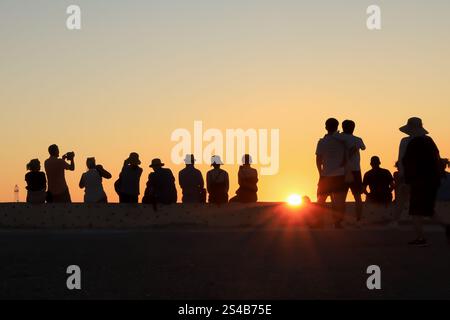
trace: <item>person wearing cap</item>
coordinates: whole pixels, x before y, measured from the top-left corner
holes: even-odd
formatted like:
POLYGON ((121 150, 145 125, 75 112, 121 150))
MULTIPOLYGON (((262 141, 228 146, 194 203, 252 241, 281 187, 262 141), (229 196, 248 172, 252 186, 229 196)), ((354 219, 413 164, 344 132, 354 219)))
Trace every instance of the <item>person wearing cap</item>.
POLYGON ((257 193, 258 189, 257 185, 258 179, 258 174, 257 170, 251 167, 252 160, 250 154, 243 155, 242 164, 239 168, 238 175, 238 181, 239 187, 236 192, 236 196, 230 199, 230 202, 248 203, 257 202, 257 193))
POLYGON ((195 162, 195 158, 193 154, 187 154, 184 160, 186 167, 181 170, 178 177, 180 186, 182 190, 182 203, 206 203, 206 196, 204 186, 204 180, 202 174, 199 170, 194 167, 195 162))
POLYGON ((441 159, 439 151, 433 139, 427 135, 428 131, 423 128, 422 120, 418 118, 411 118, 406 125, 400 128, 401 131, 407 134, 411 137, 401 160, 401 166, 403 169, 404 182, 410 187, 409 208, 409 213, 412 217, 417 238, 408 244, 422 246, 427 245, 427 241, 424 236, 422 224, 423 222, 423 217, 432 217, 435 212, 435 205, 437 194, 439 188, 443 173, 441 169, 441 159))
POLYGON ((164 164, 160 159, 156 158, 157 159, 153 159, 149 167, 155 171, 149 174, 145 192, 143 197, 142 202, 148 204, 154 204, 158 203, 163 204, 169 204, 176 203, 177 199, 177 191, 175 185, 175 179, 173 175, 171 170, 167 168, 163 168, 164 164))
POLYGON ((107 171, 100 165, 96 165, 96 161, 94 157, 91 157, 86 160, 87 171, 82 175, 79 184, 80 189, 85 189, 84 202, 87 203, 107 203, 107 197, 102 184, 102 178, 111 179, 111 174, 107 171))
POLYGON ((377 204, 388 206, 392 201, 392 192, 394 189, 394 180, 392 175, 390 171, 386 169, 380 168, 381 162, 379 156, 372 156, 370 164, 372 169, 365 173, 363 180, 363 191, 366 196, 366 201, 377 204), (371 192, 367 191, 368 186, 371 192))
POLYGON ((41 165, 39 159, 32 159, 27 165, 26 167, 29 172, 25 176, 25 180, 27 184, 26 188, 27 192, 27 203, 36 204, 41 204, 45 203, 46 197, 46 186, 47 182, 45 173, 41 171, 41 165))
POLYGON ((207 190, 209 195, 208 202, 216 204, 223 204, 228 202, 229 181, 229 177, 228 173, 224 170, 219 167, 224 164, 219 156, 215 155, 211 159, 211 166, 214 168, 207 172, 207 190))
POLYGON ((138 203, 138 200, 140 192, 140 180, 143 170, 139 165, 141 164, 138 153, 132 152, 129 156, 124 162, 119 178, 115 183, 115 189, 119 196, 120 203, 138 203))

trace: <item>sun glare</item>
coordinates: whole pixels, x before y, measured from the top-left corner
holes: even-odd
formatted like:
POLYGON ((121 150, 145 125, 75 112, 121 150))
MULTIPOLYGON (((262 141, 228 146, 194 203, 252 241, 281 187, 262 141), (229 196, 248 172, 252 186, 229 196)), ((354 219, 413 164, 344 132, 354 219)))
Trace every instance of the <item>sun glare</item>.
POLYGON ((300 195, 296 194, 292 194, 288 197, 287 202, 288 204, 292 206, 300 206, 302 203, 302 197, 300 195))

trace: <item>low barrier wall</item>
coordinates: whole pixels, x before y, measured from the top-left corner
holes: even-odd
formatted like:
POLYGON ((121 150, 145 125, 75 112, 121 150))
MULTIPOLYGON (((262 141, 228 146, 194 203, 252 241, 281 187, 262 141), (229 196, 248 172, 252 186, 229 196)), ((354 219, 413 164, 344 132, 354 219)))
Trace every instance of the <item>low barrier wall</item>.
MULTIPOLYGON (((42 228, 115 229, 194 226, 199 227, 276 227, 299 226, 303 225, 314 226, 320 216, 324 218, 325 224, 332 224, 331 214, 327 214, 326 210, 313 204, 297 207, 291 207, 283 203, 227 204, 222 206, 210 205, 191 205, 177 204, 166 206, 159 206, 156 211, 152 206, 145 205, 105 204, 57 204, 31 205, 23 203, 1 203, 0 208, 0 229, 8 228, 33 229, 42 228)), ((386 223, 391 217, 392 209, 367 205, 364 205, 364 223, 376 225, 386 223)), ((438 216, 450 222, 450 203, 438 203, 437 208, 438 216)), ((347 206, 348 221, 354 220, 354 204, 350 202, 347 206)), ((409 223, 409 217, 405 212, 401 218, 401 223, 409 223)))

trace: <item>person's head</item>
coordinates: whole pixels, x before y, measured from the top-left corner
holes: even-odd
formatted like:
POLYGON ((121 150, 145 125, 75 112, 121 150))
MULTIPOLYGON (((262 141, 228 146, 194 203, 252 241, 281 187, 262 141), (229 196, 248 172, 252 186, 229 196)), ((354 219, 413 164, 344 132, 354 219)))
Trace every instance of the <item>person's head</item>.
POLYGON ((339 121, 337 119, 333 118, 330 118, 326 120, 325 127, 328 133, 334 133, 338 131, 339 121))
POLYGON ((407 124, 399 128, 400 131, 408 135, 413 137, 426 135, 429 133, 423 126, 422 119, 417 117, 413 117, 408 119, 407 124))
POLYGON ((188 166, 194 166, 195 162, 195 158, 193 154, 186 154, 184 161, 187 167, 188 166))
POLYGON ((343 120, 342 126, 343 132, 347 134, 353 134, 353 133, 355 129, 355 122, 351 120, 345 120, 344 122, 343 120))
POLYGON ((211 166, 216 169, 220 168, 221 165, 223 165, 223 163, 220 157, 221 156, 215 155, 214 154, 211 158, 211 166))
POLYGON ((96 167, 96 161, 94 157, 88 157, 86 161, 86 165, 88 169, 95 169, 96 167))
POLYGON ((50 156, 55 157, 59 157, 59 149, 57 145, 55 144, 52 145, 48 147, 48 151, 50 155, 50 156))
POLYGON ((245 154, 242 158, 242 164, 248 166, 250 166, 252 162, 252 158, 249 154, 245 154))
POLYGON ((160 169, 165 165, 161 160, 162 159, 156 158, 155 159, 154 158, 149 166, 151 168, 155 171, 159 170, 160 169))
POLYGON ((132 166, 138 166, 142 163, 141 162, 139 158, 139 154, 135 152, 131 152, 127 160, 128 164, 132 166))
POLYGON ((34 172, 39 172, 41 168, 41 165, 39 160, 37 159, 32 159, 26 166, 27 170, 34 172))
POLYGON ((375 169, 380 167, 381 163, 380 158, 377 156, 373 156, 370 163, 371 167, 375 169))

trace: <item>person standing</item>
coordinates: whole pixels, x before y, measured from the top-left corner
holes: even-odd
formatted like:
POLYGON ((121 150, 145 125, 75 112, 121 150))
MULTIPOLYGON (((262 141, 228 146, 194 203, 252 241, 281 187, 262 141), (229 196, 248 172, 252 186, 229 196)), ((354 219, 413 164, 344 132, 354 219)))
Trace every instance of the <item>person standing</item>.
POLYGON ((72 151, 65 154, 62 158, 59 158, 59 149, 57 145, 53 144, 54 145, 49 146, 48 150, 50 157, 46 160, 44 165, 47 176, 48 181, 48 185, 47 202, 62 203, 71 203, 71 198, 67 184, 65 178, 65 170, 74 171, 75 167, 74 159, 75 155, 72 151))
POLYGON ((394 179, 392 175, 389 170, 380 167, 381 163, 379 156, 373 156, 370 162, 372 169, 366 173, 365 173, 363 181, 363 190, 367 197, 367 201, 372 203, 379 204, 386 206, 390 205, 392 202, 392 192, 394 189, 394 179), (369 186, 370 192, 366 191, 369 186))
POLYGON ((443 175, 441 159, 439 150, 432 138, 428 136, 428 131, 423 128, 422 121, 418 118, 413 118, 408 121, 407 125, 400 129, 407 132, 413 137, 409 142, 402 160, 402 164, 404 171, 404 181, 410 187, 409 213, 412 217, 416 234, 416 239, 410 242, 409 245, 424 246, 428 244, 423 232, 423 217, 433 217, 435 213, 435 205, 438 191, 443 175))
POLYGON ((345 120, 342 124, 343 134, 342 132, 341 137, 345 143, 347 150, 345 169, 346 171, 346 196, 350 188, 355 200, 356 210, 356 219, 359 223, 362 217, 362 198, 363 188, 360 161, 360 151, 366 149, 366 146, 361 138, 353 135, 356 126, 354 121, 350 120, 345 120))
POLYGON ((172 204, 177 202, 177 191, 175 185, 175 179, 171 170, 167 168, 163 168, 164 164, 160 159, 156 158, 157 159, 153 159, 149 167, 155 171, 149 174, 145 192, 142 202, 148 204, 172 204))
POLYGON ((342 223, 344 219, 346 191, 345 174, 344 165, 346 148, 338 132, 339 121, 333 118, 326 120, 325 126, 327 133, 324 137, 319 140, 316 150, 316 163, 319 175, 319 180, 317 194, 318 204, 324 206, 328 197, 331 198, 334 223, 336 228, 342 228, 342 223))
POLYGON ((95 158, 91 157, 92 158, 87 158, 86 163, 88 171, 83 174, 80 180, 79 185, 80 188, 85 189, 84 202, 87 203, 107 203, 107 197, 104 191, 102 183, 102 178, 111 179, 111 174, 105 170, 101 165, 97 166, 95 158))
POLYGON ((179 172, 179 183, 182 190, 182 203, 206 203, 206 191, 204 188, 204 180, 202 174, 199 170, 195 168, 195 158, 193 154, 187 154, 184 160, 186 167, 179 172))
POLYGON ((239 187, 236 192, 236 196, 229 200, 233 202, 248 203, 257 202, 257 193, 258 189, 257 185, 258 179, 258 174, 257 170, 251 167, 252 160, 250 154, 244 155, 242 160, 243 164, 239 167, 238 176, 238 181, 239 187))
POLYGON ((120 203, 138 203, 138 200, 140 192, 140 180, 143 170, 139 165, 141 164, 138 153, 132 152, 129 156, 124 162, 119 178, 115 183, 114 187, 119 196, 120 203))
POLYGON ((45 203, 46 199, 46 188, 47 182, 45 173, 41 171, 41 165, 39 159, 32 159, 27 165, 26 167, 29 172, 25 176, 25 180, 27 184, 26 188, 27 192, 27 203, 36 204, 41 204, 45 203))
POLYGON ((229 177, 228 173, 224 170, 219 167, 224 164, 219 156, 215 155, 211 159, 211 166, 214 168, 207 172, 207 190, 209 194, 208 202, 216 204, 223 204, 228 202, 229 181, 229 177))

